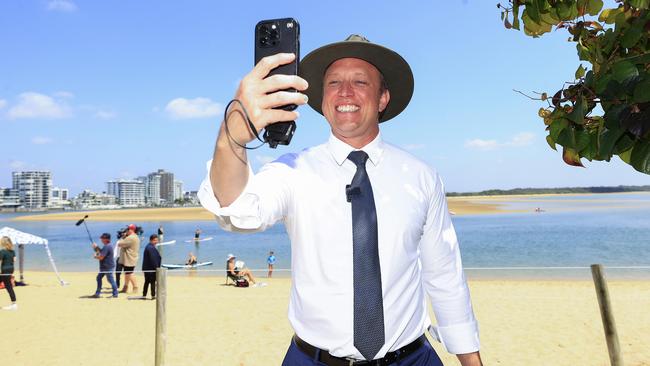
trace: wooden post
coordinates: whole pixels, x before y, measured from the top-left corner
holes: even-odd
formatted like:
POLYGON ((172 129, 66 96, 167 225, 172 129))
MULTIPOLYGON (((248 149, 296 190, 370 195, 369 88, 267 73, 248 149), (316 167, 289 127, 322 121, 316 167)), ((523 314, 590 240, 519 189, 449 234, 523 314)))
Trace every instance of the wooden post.
POLYGON ((602 264, 592 264, 591 269, 599 305, 607 344, 611 366, 623 366, 623 362, 614 318, 608 290, 603 268, 602 264))
POLYGON ((24 282, 24 255, 25 257, 24 250, 24 244, 19 244, 18 247, 19 264, 20 282, 24 282))
POLYGON ((167 268, 158 268, 156 271, 156 328, 155 351, 155 366, 161 366, 165 365, 165 353, 167 333, 166 324, 166 308, 167 286, 167 268))

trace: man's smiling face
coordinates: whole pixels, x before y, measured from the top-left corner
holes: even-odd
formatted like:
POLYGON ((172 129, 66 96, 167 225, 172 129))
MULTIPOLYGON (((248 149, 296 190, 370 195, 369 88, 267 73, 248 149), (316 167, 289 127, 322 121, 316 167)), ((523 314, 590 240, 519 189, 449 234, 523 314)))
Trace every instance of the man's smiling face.
POLYGON ((363 60, 355 58, 342 58, 332 63, 326 71, 323 82, 323 92, 322 111, 330 125, 334 135, 344 141, 354 140, 368 143, 374 139, 378 133, 378 123, 379 113, 385 109, 390 99, 389 92, 382 87, 382 79, 380 73, 375 66, 363 60))

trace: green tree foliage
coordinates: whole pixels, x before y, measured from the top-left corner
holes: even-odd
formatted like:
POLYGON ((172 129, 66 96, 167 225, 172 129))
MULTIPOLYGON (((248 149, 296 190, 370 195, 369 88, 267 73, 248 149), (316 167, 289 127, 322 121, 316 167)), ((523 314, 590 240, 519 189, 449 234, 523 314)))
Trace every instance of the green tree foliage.
POLYGON ((574 81, 564 83, 563 88, 553 94, 541 93, 539 99, 548 103, 548 107, 539 109, 539 115, 543 120, 548 132, 547 141, 551 148, 557 149, 556 145, 563 146, 563 160, 569 165, 582 166, 581 159, 609 161, 615 154, 635 169, 646 174, 650 173, 650 0, 616 0, 614 4, 618 7, 604 9, 603 0, 510 0, 507 6, 498 4, 505 27, 509 29, 523 30, 527 36, 538 37, 553 30, 565 30, 570 34, 569 41, 575 43, 579 59, 585 63, 577 67, 574 81))

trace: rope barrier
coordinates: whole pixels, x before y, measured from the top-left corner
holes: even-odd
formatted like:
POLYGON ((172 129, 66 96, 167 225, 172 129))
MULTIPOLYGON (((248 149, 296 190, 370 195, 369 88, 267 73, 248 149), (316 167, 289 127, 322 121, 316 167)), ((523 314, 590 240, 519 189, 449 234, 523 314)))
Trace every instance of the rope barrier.
MULTIPOLYGON (((504 270, 590 270, 590 266, 556 266, 552 267, 542 266, 532 266, 524 267, 512 266, 510 267, 464 267, 464 270, 481 271, 488 271, 493 270, 497 271, 504 270)), ((168 273, 181 273, 214 272, 225 273, 227 269, 211 269, 189 268, 170 269, 168 273)), ((650 270, 650 265, 646 266, 606 266, 607 270, 615 269, 613 270, 628 269, 650 270)), ((125 274, 124 270, 120 272, 114 271, 66 271, 66 273, 83 273, 102 274, 116 273, 125 274)), ((254 272, 268 272, 268 268, 258 268, 252 269, 244 268, 249 271, 254 272)), ((272 272, 291 272, 291 268, 274 268, 272 272)), ((157 270, 134 270, 130 273, 155 273, 157 270)), ((9 274, 0 274, 0 276, 5 276, 9 274)))

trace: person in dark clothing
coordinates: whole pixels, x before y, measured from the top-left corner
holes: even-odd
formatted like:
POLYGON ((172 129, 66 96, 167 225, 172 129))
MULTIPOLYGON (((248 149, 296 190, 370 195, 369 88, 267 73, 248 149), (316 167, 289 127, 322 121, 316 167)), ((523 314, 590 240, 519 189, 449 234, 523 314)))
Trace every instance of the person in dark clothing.
POLYGON ((112 245, 110 242, 112 236, 108 233, 103 233, 100 238, 103 244, 103 246, 100 250, 96 243, 92 243, 93 248, 97 251, 95 257, 99 262, 99 272, 97 276, 97 284, 96 293, 92 296, 99 299, 102 286, 102 280, 105 275, 112 288, 112 298, 118 298, 118 286, 115 281, 113 276, 113 272, 115 268, 114 250, 112 245))
POLYGON ((143 290, 143 297, 147 297, 148 287, 151 284, 151 289, 152 299, 155 299, 156 278, 156 274, 155 270, 161 266, 161 256, 155 246, 158 244, 158 235, 152 233, 149 244, 145 247, 143 259, 142 269, 144 273, 145 280, 143 290))
POLYGON ((15 253, 13 249, 13 243, 9 237, 3 236, 5 237, 0 238, 0 260, 2 263, 0 269, 0 279, 4 284, 5 288, 9 294, 12 304, 1 308, 4 310, 17 310, 16 297, 11 281, 11 277, 14 271, 14 267, 15 253))

